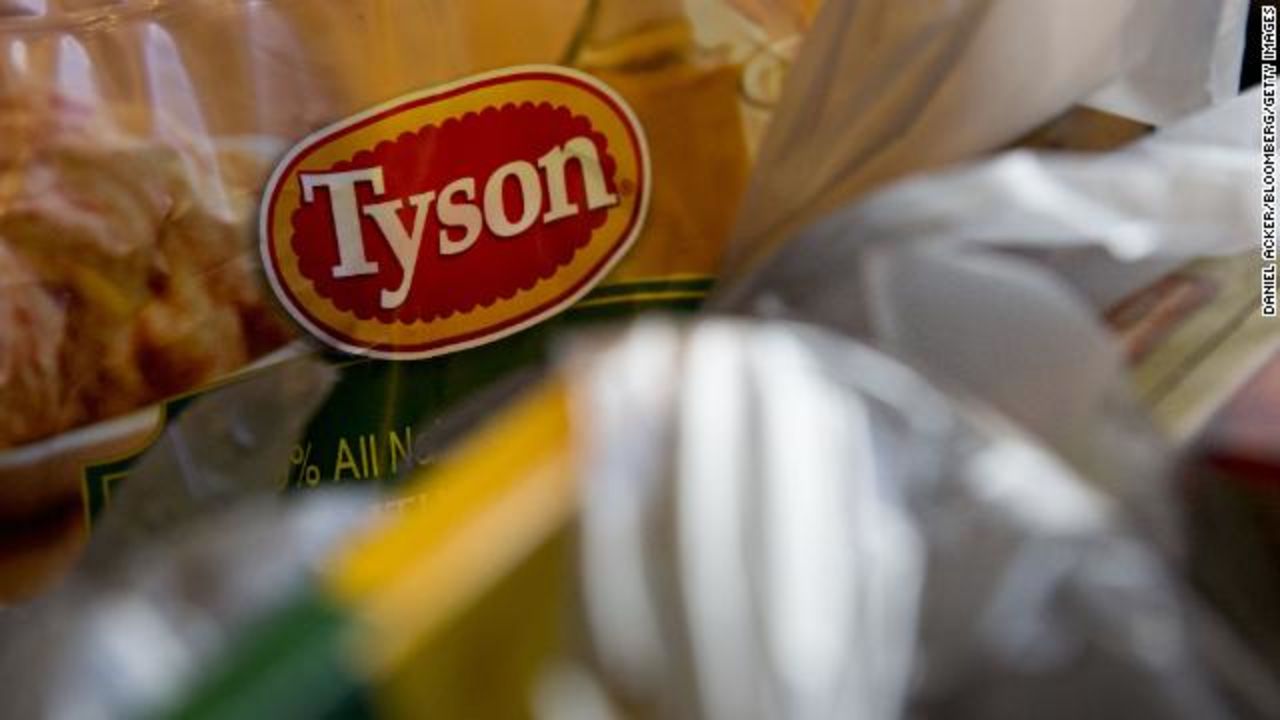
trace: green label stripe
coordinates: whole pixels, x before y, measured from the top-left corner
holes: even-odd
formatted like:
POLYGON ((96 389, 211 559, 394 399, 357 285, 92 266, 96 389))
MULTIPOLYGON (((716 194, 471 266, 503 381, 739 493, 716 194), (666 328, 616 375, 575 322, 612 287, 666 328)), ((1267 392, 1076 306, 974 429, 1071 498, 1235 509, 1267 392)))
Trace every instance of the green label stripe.
POLYGON ((326 599, 315 588, 308 588, 292 601, 241 632, 227 649, 223 650, 195 682, 173 704, 143 716, 156 720, 238 720, 242 718, 376 718, 377 714, 368 687, 349 662, 345 642, 349 637, 349 613, 326 599))
POLYGON ((82 496, 85 512, 86 525, 92 527, 94 519, 110 504, 112 494, 119 483, 125 480, 140 457, 155 444, 167 424, 175 419, 193 402, 200 397, 215 392, 219 389, 243 379, 255 372, 251 370, 240 375, 222 379, 210 386, 183 394, 165 401, 161 406, 158 430, 136 450, 119 457, 85 465, 82 471, 82 496))
POLYGON ((83 494, 85 506, 85 516, 89 525, 110 503, 112 492, 118 483, 125 479, 133 465, 144 450, 135 455, 113 462, 85 466, 83 478, 83 494))
POLYGON ((669 279, 650 281, 642 281, 622 283, 596 288, 584 297, 582 301, 587 301, 606 298, 625 297, 648 294, 675 292, 701 293, 705 295, 711 288, 714 282, 712 278, 706 277, 681 279, 669 279))

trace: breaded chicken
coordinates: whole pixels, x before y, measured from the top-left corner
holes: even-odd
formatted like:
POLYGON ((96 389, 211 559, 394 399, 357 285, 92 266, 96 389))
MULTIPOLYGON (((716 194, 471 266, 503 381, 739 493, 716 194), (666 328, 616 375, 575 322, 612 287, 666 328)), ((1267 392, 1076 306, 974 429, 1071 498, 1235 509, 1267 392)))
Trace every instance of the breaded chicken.
MULTIPOLYGON (((126 135, 91 113, 63 100, 25 100, 0 107, 0 236, 0 346, 0 448, 26 443, 73 427, 120 414, 195 387, 234 370, 288 338, 261 283, 252 243, 251 206, 243 198, 257 189, 227 187, 220 177, 217 151, 185 142, 177 131, 156 132, 163 140, 126 135)), ((264 174, 274 157, 261 157, 258 162, 264 174)), ((237 174, 243 176, 244 157, 239 157, 237 174)))

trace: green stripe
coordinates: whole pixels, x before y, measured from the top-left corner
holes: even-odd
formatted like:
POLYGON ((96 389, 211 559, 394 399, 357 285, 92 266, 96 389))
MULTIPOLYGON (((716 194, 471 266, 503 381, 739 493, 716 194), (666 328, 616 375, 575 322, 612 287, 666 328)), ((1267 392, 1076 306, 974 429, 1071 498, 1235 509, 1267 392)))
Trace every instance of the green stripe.
POLYGON ((242 718, 374 718, 371 701, 363 684, 346 665, 344 642, 347 620, 344 612, 316 595, 309 594, 238 635, 236 641, 177 704, 152 717, 170 720, 238 720, 242 718))
POLYGON ((710 290, 714 282, 711 278, 695 278, 691 279, 650 281, 622 283, 596 288, 584 297, 583 301, 636 294, 663 292, 706 292, 710 290))

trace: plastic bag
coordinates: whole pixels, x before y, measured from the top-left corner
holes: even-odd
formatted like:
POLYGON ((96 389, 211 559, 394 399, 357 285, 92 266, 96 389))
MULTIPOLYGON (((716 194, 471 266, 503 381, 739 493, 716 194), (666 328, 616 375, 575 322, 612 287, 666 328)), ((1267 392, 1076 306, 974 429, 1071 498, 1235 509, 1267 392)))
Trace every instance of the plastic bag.
POLYGON ((148 537, 149 543, 131 543, 109 554, 101 551, 96 559, 110 561, 76 575, 32 603, 6 610, 0 617, 0 629, 6 641, 0 652, 0 668, 4 668, 5 711, 15 716, 80 719, 137 717, 171 698, 175 688, 191 680, 241 632, 253 632, 264 614, 285 603, 312 580, 327 556, 370 518, 370 498, 357 494, 329 493, 287 502, 270 496, 216 508, 148 537))
POLYGON ((762 146, 760 163, 771 170, 754 177, 736 227, 728 272, 734 276, 780 247, 808 225, 888 183, 918 172, 940 169, 1003 148, 1111 84, 1122 83, 1124 93, 1146 104, 1118 103, 1111 109, 1164 122, 1231 95, 1237 87, 1245 21, 1244 2, 1109 0, 1056 3, 1049 0, 977 0, 947 3, 827 1, 795 64, 780 112, 762 146), (1167 53, 1177 54, 1177 64, 1168 63, 1167 53))
MULTIPOLYGON (((564 438, 564 409, 506 417, 469 447, 470 462, 424 478, 432 492, 407 504, 406 516, 341 549, 302 594, 268 600, 286 609, 266 629, 290 631, 295 609, 336 608, 345 614, 275 656, 273 669, 304 669, 292 686, 246 670, 264 657, 249 651, 196 676, 190 709, 255 707, 262 715, 341 707, 351 690, 380 689, 391 712, 421 710, 423 698, 574 717, 622 705, 705 717, 946 716, 1003 717, 1056 713, 1169 717, 1273 716, 1278 712, 1274 680, 1182 583, 1185 530, 1169 507, 1167 448, 1147 425, 1124 383, 1124 355, 1097 317, 1097 310, 1167 269, 1173 256, 1241 248, 1245 191, 1238 137, 1215 138, 1224 116, 1214 114, 1117 155, 1090 158, 1017 154, 891 187, 812 229, 724 300, 735 311, 813 321, 877 345, 876 350, 796 325, 714 321, 690 328, 652 323, 573 355, 563 375, 575 401, 577 434, 564 438), (570 506, 567 457, 585 483, 580 551, 587 651, 557 656, 578 626, 553 619, 573 594, 552 583, 570 506), (517 484, 504 485, 503 464, 528 469, 517 484)), ((1118 27, 1103 21, 1072 74, 1002 134, 1018 135, 1129 67, 1118 27)), ((989 15, 954 16, 944 46, 993 18, 1008 21, 1020 6, 992 3, 989 15)), ((182 672, 164 675, 167 693, 121 691, 112 708, 171 701, 182 672)), ((55 675, 79 690, 65 708, 89 707, 112 690, 55 675)), ((288 454, 304 483, 311 469, 309 447, 269 444, 278 459, 288 454)), ((280 636, 255 625, 241 638, 250 651, 280 636)), ((1135 17, 1137 4, 1104 8, 1103 20, 1135 17)), ((108 629, 91 637, 110 648, 122 636, 108 629)), ((337 406, 352 414, 358 391, 337 406)), ((180 457, 166 445, 156 457, 180 457)))
POLYGON ((725 296, 722 306, 763 316, 809 320, 870 342, 996 407, 1049 445, 1099 487, 1118 497, 1180 571, 1187 574, 1269 664, 1277 666, 1273 605, 1277 595, 1274 577, 1255 568, 1274 565, 1275 547, 1269 528, 1274 496, 1269 451, 1269 384, 1280 336, 1257 304, 1260 265, 1255 245, 1258 137, 1250 130, 1259 98, 1256 91, 1220 104, 1107 156, 1015 152, 886 187, 804 233, 742 286, 725 296))
MULTIPOLYGON (((175 600, 163 593, 134 608, 159 631, 142 636, 115 622, 63 642, 94 652, 60 654, 59 672, 4 676, 58 708, 140 708, 163 716, 361 713, 379 717, 418 717, 424 712, 482 717, 869 717, 1077 717, 1271 717, 1280 705, 1275 682, 1196 599, 1122 507, 1033 439, 973 400, 945 390, 882 353, 809 326, 707 319, 692 326, 653 321, 577 344, 560 366, 557 380, 497 416, 417 486, 427 500, 387 516, 325 555, 325 561, 291 560, 311 581, 266 601, 226 563, 209 568, 231 608, 257 602, 254 622, 232 613, 206 615, 214 636, 240 628, 218 653, 198 634, 170 624, 175 600), (141 669, 169 641, 169 653, 201 662, 167 669, 148 684, 132 673, 116 686, 69 671, 125 645, 149 649, 126 667, 141 669)), ((243 539, 214 535, 204 557, 246 558, 243 539)), ((302 517, 296 507, 289 514, 239 516, 249 539, 259 528, 302 517)), ((97 593, 82 592, 68 597, 91 603, 76 616, 113 617, 97 593)))
POLYGON ((616 689, 618 706, 672 716, 711 718, 936 717, 1270 717, 1279 708, 1276 684, 1198 602, 1122 508, 1039 444, 978 404, 946 392, 880 353, 800 325, 706 321, 687 329, 647 322, 578 356, 569 368, 584 481, 581 560, 585 613, 601 687, 616 689))
MULTIPOLYGON (((1025 254, 1037 242, 1074 249, 1096 239, 1130 260, 1179 249, 1198 254, 1218 239, 1226 250, 1239 238, 1242 148, 1235 133, 1214 137, 1254 99, 1246 97, 1119 154, 1089 158, 1019 154, 892 188, 820 226, 733 296, 756 313, 808 318, 879 344, 1017 418, 1071 462, 1066 465, 956 393, 942 393, 881 355, 801 328, 711 324, 688 332, 664 325, 642 325, 619 343, 584 350, 566 365, 565 377, 579 400, 580 455, 585 486, 582 554, 586 619, 604 675, 632 701, 704 707, 709 715, 742 716, 739 700, 805 715, 831 706, 872 716, 931 711, 991 716, 1020 712, 1033 703, 1076 711, 1078 704, 1043 699, 1053 688, 1095 700, 1097 714, 1139 708, 1158 717, 1233 715, 1235 702, 1250 714, 1267 717, 1274 689, 1248 654, 1170 575, 1187 535, 1167 507, 1165 446, 1146 428, 1123 386, 1121 355, 1096 318, 1096 308, 1134 285, 1133 273, 1113 274, 1120 287, 1073 285, 1073 278, 1098 282, 1096 268, 1119 264, 1107 254, 1025 254), (876 651, 883 674, 872 678, 823 643, 833 637, 876 651), (1082 203, 1044 204, 1028 189, 1093 200, 1093 213, 1074 212, 1082 203), (842 612, 835 598, 862 597, 882 615, 842 612), (833 517, 849 505, 831 499, 846 492, 862 497, 856 521, 833 517), (1018 593, 1029 567, 1052 599, 1018 593), (1099 486, 1147 503, 1128 511, 1096 490, 1099 486), (1173 204, 1168 189, 1188 184, 1202 203, 1173 204), (945 310, 948 322, 893 323, 908 310, 918 321, 945 310), (1073 674, 1080 652, 1107 672, 1073 674), (923 691, 905 680, 907 671, 931 673, 923 691), (828 494, 811 496, 795 483, 807 478, 828 494), (1021 404, 1031 387, 1055 399, 1021 404), (982 330, 996 339, 971 348, 982 330), (688 642, 710 649, 686 657, 688 642), (1021 343, 1043 353, 1012 354, 1021 343), (868 443, 849 441, 860 426, 868 443), (917 279, 936 293, 913 292, 917 279), (972 560, 978 547, 997 554, 972 560), (863 542, 866 553, 841 552, 863 542)), ((391 707, 406 709, 432 691, 465 702, 467 688, 426 680, 452 677, 428 644, 383 690, 391 707)), ((531 463, 560 450, 547 418, 537 414, 531 447, 503 454, 520 434, 508 427, 481 454, 486 462, 531 463)), ((389 657, 433 626, 411 612, 370 622, 389 657)), ((390 565, 404 576, 387 587, 399 597, 435 556, 419 546, 390 565)), ((552 612, 554 600, 517 593, 526 612, 552 612)), ((489 466, 456 477, 470 492, 476 477, 497 477, 489 466)), ((386 544, 426 526, 410 522, 387 531, 386 544)), ((551 707, 568 702, 548 680, 551 707)), ((370 551, 367 561, 385 569, 385 557, 370 551)))
MULTIPOLYGON (((294 352, 354 351, 357 356, 440 357, 400 362, 331 354, 340 377, 283 468, 262 468, 271 479, 288 469, 292 489, 351 482, 387 483, 434 457, 433 440, 416 435, 504 376, 541 362, 547 337, 562 328, 661 306, 683 312, 699 305, 718 268, 757 138, 776 103, 776 85, 807 18, 800 4, 700 0, 633 3, 610 0, 475 1, 409 0, 118 3, 110 0, 65 0, 0 5, 0 180, 0 473, 5 521, 25 527, 15 545, 53 542, 69 558, 137 459, 190 398, 236 373, 257 371, 294 352), (372 280, 338 271, 376 267, 346 260, 355 247, 328 235, 340 226, 333 167, 352 162, 385 174, 386 192, 356 182, 360 205, 380 207, 354 219, 384 271, 372 280), (381 126, 366 146, 320 141, 357 115, 389 104, 410 128, 381 126), (385 303, 397 287, 414 291, 374 321, 351 304, 361 292, 385 303), (323 164, 300 166, 315 185, 277 164, 309 155, 321 143, 329 154, 323 164), (324 345, 332 328, 364 327, 381 339, 324 345), (396 220, 401 234, 431 249, 402 265, 396 220), (546 208, 527 233, 513 232, 523 222, 535 191, 546 208), (273 212, 275 198, 296 201, 298 210, 273 212), (426 222, 416 224, 404 195, 415 199, 426 222), (470 236, 476 212, 483 234, 470 236)), ((1 563, 21 577, 24 551, 1 563)))
POLYGON ((1100 318, 1099 310, 1188 259, 1247 250, 1252 232, 1253 153, 1239 130, 1257 97, 1245 95, 1124 150, 1099 156, 1017 152, 887 187, 807 231, 786 245, 788 250, 726 295, 720 307, 816 322, 869 341, 992 404, 1073 462, 1081 462, 1117 492, 1148 494, 1128 481, 1136 465, 1165 462, 1160 439, 1149 429, 1128 388, 1123 353, 1100 318), (813 281, 839 272, 840 283, 813 281))
POLYGON ((1243 31, 1250 8, 1249 0, 1238 0, 1230 2, 1207 3, 1199 2, 1182 3, 1158 17, 1165 26, 1158 31, 1160 37, 1168 39, 1154 45, 1149 55, 1122 77, 1090 98, 1091 105, 1160 126, 1178 119, 1199 108, 1226 100, 1236 94, 1240 75, 1240 61, 1244 53, 1245 39, 1243 31))

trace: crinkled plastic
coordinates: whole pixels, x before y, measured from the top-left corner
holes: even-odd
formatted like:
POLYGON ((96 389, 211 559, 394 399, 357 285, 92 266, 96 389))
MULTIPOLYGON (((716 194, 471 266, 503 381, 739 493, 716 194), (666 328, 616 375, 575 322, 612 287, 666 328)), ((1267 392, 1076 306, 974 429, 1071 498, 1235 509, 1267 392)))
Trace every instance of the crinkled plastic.
POLYGON ((0 611, 0 634, 7 639, 0 651, 0 671, 7 679, 5 711, 24 717, 103 718, 132 716, 160 700, 217 654, 228 638, 286 599, 311 577, 310 569, 370 516, 368 494, 330 494, 313 500, 278 497, 284 477, 263 472, 264 467, 285 467, 298 436, 336 378, 334 369, 317 359, 305 356, 280 361, 268 371, 196 400, 166 427, 163 435, 138 463, 129 483, 117 488, 116 507, 90 538, 74 571, 65 578, 47 571, 42 581, 53 585, 35 601, 0 611))
MULTIPOLYGON (((1252 563, 1270 566, 1274 552, 1266 531, 1272 474, 1254 451, 1211 433, 1188 448, 1175 448, 1152 427, 1129 382, 1128 353, 1100 315, 1121 299, 1195 258, 1218 258, 1238 269, 1230 281, 1257 283, 1256 216, 1258 138, 1252 128, 1260 96, 1253 91, 1170 125, 1133 146, 1103 155, 1013 152, 890 185, 801 233, 778 255, 723 297, 721 307, 765 317, 803 319, 860 338, 992 405, 1051 447, 1094 484, 1119 499, 1174 567, 1194 580, 1258 652, 1275 667, 1274 616, 1261 608, 1275 598, 1274 583, 1248 567, 1252 563), (1189 470, 1176 470, 1182 452, 1195 458, 1189 470)), ((1256 360, 1220 364, 1223 387, 1262 388, 1256 360)), ((1265 432, 1267 411, 1264 399, 1232 422, 1253 424, 1249 438, 1265 432)), ((1274 332, 1250 322, 1254 356, 1273 346, 1274 332)), ((1258 315, 1257 303, 1246 297, 1232 318, 1258 315)), ((1183 357, 1169 372, 1190 372, 1197 360, 1183 357)))
MULTIPOLYGON (((1125 509, 1037 441, 981 404, 860 343, 797 323, 707 319, 692 325, 653 320, 575 344, 560 367, 574 437, 566 449, 538 448, 542 458, 567 451, 582 491, 576 531, 577 603, 556 572, 482 602, 502 622, 554 622, 559 644, 547 650, 519 644, 522 659, 510 661, 505 640, 448 646, 450 634, 414 618, 400 626, 410 646, 434 637, 422 667, 459 702, 478 688, 456 674, 493 665, 480 689, 551 719, 590 716, 735 718, 1079 717, 1266 718, 1280 710, 1276 682, 1199 601, 1125 509), (491 684, 492 676, 508 681, 530 651, 539 659, 532 685, 491 684), (552 621, 556 608, 579 616, 552 621)), ((317 588, 315 567, 332 569, 361 547, 333 543, 370 518, 359 498, 322 497, 309 501, 206 514, 157 545, 128 544, 112 564, 75 578, 62 593, 12 614, 4 684, 12 707, 48 717, 110 717, 165 708, 217 664, 218 652, 241 640, 284 636, 310 656, 273 644, 269 654, 242 656, 217 706, 251 713, 281 706, 337 712, 339 692, 313 686, 317 668, 345 668, 332 676, 345 683, 367 663, 371 627, 378 606, 395 598, 376 594, 354 608, 355 623, 328 617, 342 605, 304 599, 317 588), (309 609, 319 617, 289 612, 263 625, 276 607, 309 609)), ((384 515, 373 546, 420 541, 419 552, 368 557, 396 590, 412 586, 441 547, 441 525, 400 524, 384 515)), ((539 464, 514 496, 540 506, 549 486, 539 464)), ((385 676, 357 676, 374 701, 365 713, 397 708, 377 702, 385 676)), ((409 673, 401 691, 424 702, 442 699, 414 683, 427 678, 409 673)), ((435 605, 392 603, 397 618, 435 605)), ((565 536, 563 528, 543 528, 536 541, 565 536)), ((523 575, 528 558, 505 572, 523 575)))
POLYGON ((1218 3, 1199 0, 1086 0, 1064 3, 1047 0, 968 0, 948 3, 838 0, 826 3, 798 58, 782 99, 782 107, 762 145, 760 162, 771 170, 754 177, 736 227, 728 272, 739 273, 786 244, 792 236, 845 204, 911 174, 943 168, 1003 148, 1107 87, 1106 97, 1125 96, 1108 109, 1162 124, 1231 96, 1237 88, 1246 15, 1243 0, 1218 3))
POLYGON ((1243 30, 1250 10, 1249 0, 1229 0, 1221 2, 1185 2, 1171 8, 1159 8, 1163 11, 1155 21, 1165 24, 1159 31, 1162 40, 1154 45, 1150 54, 1123 76, 1090 98, 1090 105, 1145 121, 1158 126, 1171 122, 1199 108, 1226 100, 1236 94, 1245 43, 1243 30))
POLYGON ((1151 490, 1129 480, 1146 464, 1165 462, 1163 443, 1147 427, 1128 390, 1120 348, 1099 317, 1100 309, 1192 257, 1226 255, 1247 250, 1253 234, 1256 138, 1241 132, 1258 99, 1255 93, 1232 100, 1123 150, 1101 155, 1016 152, 891 185, 814 226, 787 244, 787 250, 723 296, 720 307, 771 317, 790 317, 824 325, 870 342, 992 404, 1080 467, 1090 468, 1115 491, 1149 497, 1151 490), (815 281, 836 275, 840 282, 815 281))
POLYGON ((1270 717, 1279 709, 1277 687, 1204 610, 1120 506, 1037 442, 973 401, 948 392, 874 349, 801 325, 709 320, 686 328, 650 321, 574 357, 565 376, 573 385, 584 485, 581 562, 585 614, 604 687, 619 689, 621 705, 667 717, 762 718, 1270 717))
POLYGON ((291 501, 261 496, 187 518, 179 527, 152 534, 146 544, 134 542, 111 554, 109 563, 73 577, 35 602, 6 610, 0 618, 0 629, 6 641, 0 652, 0 668, 4 668, 5 712, 17 717, 98 719, 137 717, 171 698, 177 688, 198 674, 239 633, 251 631, 265 613, 283 603, 314 578, 316 570, 330 553, 370 518, 370 498, 363 493, 326 493, 291 501))
MULTIPOLYGON (((1239 114, 1257 99, 1249 97, 1116 156, 1007 155, 870 193, 883 182, 1000 147, 1126 73, 1135 78, 1176 5, 1149 3, 858 3, 830 0, 791 97, 805 99, 762 147, 773 176, 759 178, 739 226, 790 244, 724 299, 721 308, 762 317, 807 321, 864 341, 860 345, 803 325, 713 320, 690 328, 644 323, 617 342, 581 351, 567 365, 583 452, 582 587, 592 660, 623 700, 669 714, 709 717, 1021 717, 1026 716, 1272 717, 1280 713, 1274 680, 1184 585, 1184 533, 1166 491, 1168 449, 1146 423, 1124 383, 1121 353, 1096 317, 1096 310, 1160 273, 1174 260, 1246 247, 1252 197, 1239 114), (837 42, 839 33, 888 39, 844 80, 825 61, 868 45, 837 42), (867 199, 794 238, 791 231, 854 198, 867 199), (976 91, 1023 92, 999 101, 976 91)), ((258 456, 293 468, 289 483, 308 483, 312 441, 289 444, 308 408, 301 402, 289 412, 251 411, 257 450, 237 456, 237 423, 194 405, 138 469, 184 479, 180 492, 151 498, 143 481, 121 495, 142 517, 178 518, 241 495, 236 475, 258 456), (197 429, 200 462, 186 474, 187 425, 197 429)), ((122 660, 137 637, 95 627, 58 644, 63 671, 30 679, 36 664, 6 676, 33 710, 133 709, 161 697, 148 682, 168 686, 208 651, 197 629, 171 625, 163 591, 152 608, 127 603, 126 615, 161 618, 157 644, 176 643, 174 669, 122 660), (80 672, 79 659, 140 668, 136 687, 111 688, 80 672)), ((114 87, 109 79, 85 83, 84 45, 62 38, 35 56, 70 88, 114 87)), ((113 536, 128 553, 154 544, 166 520, 117 534, 104 532, 101 580, 110 576, 113 536)), ((322 37, 349 18, 338 5, 315 5, 290 21, 322 37)), ((75 16, 89 39, 145 8, 126 4, 75 16)), ((375 11, 350 27, 393 36, 421 26, 375 11)), ((354 97, 365 89, 337 62, 320 97, 354 97)), ((287 118, 311 108, 311 92, 283 86, 287 118)), ((75 602, 34 625, 36 635, 85 608, 75 602)), ((170 2, 146 6, 181 27, 185 15, 170 2)), ((302 5, 220 4, 228 14, 302 5)), ((369 51, 337 34, 335 58, 369 51)), ((352 385, 335 412, 353 416, 360 386, 352 385)), ((278 517, 243 517, 243 539, 278 517)), ((236 205, 219 201, 195 214, 204 221, 236 205)), ((195 166, 228 167, 216 148, 195 166)), ((176 86, 160 79, 138 85, 161 95, 176 86)), ((278 477, 267 472, 244 483, 263 490, 278 477)), ((417 68, 378 45, 390 67, 417 68)), ((257 104, 233 104, 227 113, 256 113, 257 104)), ((88 606, 98 606, 93 590, 75 590, 88 606)), ((146 20, 144 37, 168 37, 146 20)), ((137 127, 169 127, 146 118, 137 127)))

